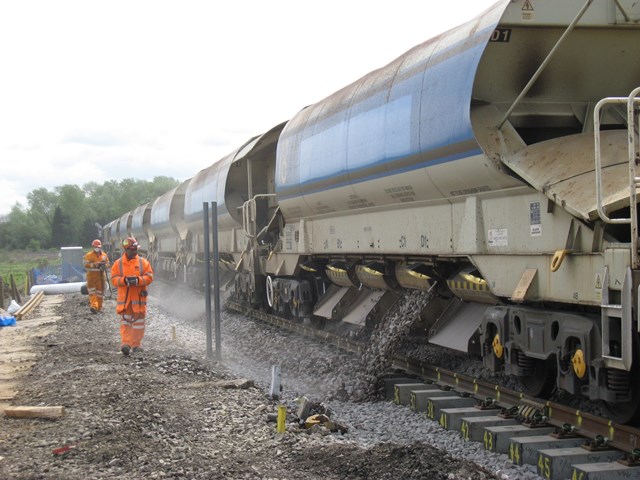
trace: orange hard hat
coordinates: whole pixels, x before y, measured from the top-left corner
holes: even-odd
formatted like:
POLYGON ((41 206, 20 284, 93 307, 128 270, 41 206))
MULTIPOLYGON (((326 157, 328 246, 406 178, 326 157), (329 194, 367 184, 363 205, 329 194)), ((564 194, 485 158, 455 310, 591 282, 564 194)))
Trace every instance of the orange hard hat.
POLYGON ((92 247, 102 247, 102 244, 100 240, 99 239, 95 239, 92 243, 92 247))
POLYGON ((127 237, 129 238, 124 239, 122 243, 122 244, 125 249, 137 249, 139 245, 135 238, 133 237, 127 237))

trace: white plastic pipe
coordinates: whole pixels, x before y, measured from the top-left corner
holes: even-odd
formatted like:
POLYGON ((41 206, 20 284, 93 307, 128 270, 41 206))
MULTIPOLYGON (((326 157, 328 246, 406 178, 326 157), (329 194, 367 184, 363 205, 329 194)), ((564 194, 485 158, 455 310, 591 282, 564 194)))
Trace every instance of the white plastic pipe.
POLYGON ((34 294, 42 290, 46 295, 60 294, 75 293, 80 293, 82 286, 86 285, 86 282, 75 282, 73 283, 47 284, 48 285, 34 285, 30 290, 30 294, 34 294))

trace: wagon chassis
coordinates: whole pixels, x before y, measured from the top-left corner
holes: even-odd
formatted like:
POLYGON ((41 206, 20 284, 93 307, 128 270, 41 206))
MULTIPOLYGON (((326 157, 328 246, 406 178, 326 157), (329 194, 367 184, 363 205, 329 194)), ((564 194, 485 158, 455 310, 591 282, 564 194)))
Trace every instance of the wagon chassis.
MULTIPOLYGON (((503 386, 444 369, 426 362, 397 354, 392 360, 392 367, 417 377, 421 380, 445 389, 452 389, 464 396, 471 396, 482 402, 499 407, 505 411, 519 412, 519 417, 523 422, 545 424, 555 427, 560 431, 567 432, 583 437, 592 444, 617 449, 627 454, 626 463, 632 465, 640 465, 638 450, 640 446, 640 429, 625 425, 618 424, 606 418, 586 413, 558 403, 531 397, 503 386)), ((226 304, 226 308, 269 324, 321 342, 328 343, 350 353, 361 354, 368 348, 365 344, 291 320, 286 319, 255 309, 229 299, 226 304)))

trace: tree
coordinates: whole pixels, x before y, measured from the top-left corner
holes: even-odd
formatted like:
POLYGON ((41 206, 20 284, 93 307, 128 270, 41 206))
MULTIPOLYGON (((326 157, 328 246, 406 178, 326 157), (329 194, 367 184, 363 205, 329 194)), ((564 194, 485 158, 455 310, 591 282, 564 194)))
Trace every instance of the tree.
POLYGON ((34 222, 50 228, 53 222, 53 217, 55 209, 58 204, 57 193, 51 192, 44 188, 40 188, 35 190, 34 190, 27 195, 29 209, 27 213, 31 216, 34 222))
POLYGON ((85 197, 84 191, 75 185, 64 185, 55 189, 58 196, 58 206, 61 208, 64 219, 64 223, 68 225, 68 230, 67 234, 68 238, 73 239, 76 244, 79 240, 82 227, 88 214, 88 210, 85 197))
POLYGON ((5 223, 0 224, 0 247, 13 248, 24 248, 30 244, 37 245, 30 240, 36 239, 45 248, 75 245, 88 245, 97 235, 97 224, 104 225, 141 205, 152 201, 181 183, 172 178, 159 176, 150 181, 131 179, 125 179, 121 181, 108 181, 103 184, 90 182, 80 187, 68 184, 57 187, 52 191, 42 188, 34 190, 28 194, 28 209, 16 202, 5 223))
POLYGON ((18 203, 16 203, 9 214, 9 219, 4 228, 3 247, 11 249, 25 249, 33 238, 41 240, 41 244, 43 248, 47 248, 51 245, 49 241, 50 235, 50 230, 49 226, 37 220, 37 218, 30 214, 30 211, 26 210, 18 203))
POLYGON ((72 246, 78 242, 73 240, 72 229, 70 220, 68 216, 64 214, 62 208, 59 206, 55 208, 51 237, 51 242, 53 246, 58 248, 64 246, 72 246))

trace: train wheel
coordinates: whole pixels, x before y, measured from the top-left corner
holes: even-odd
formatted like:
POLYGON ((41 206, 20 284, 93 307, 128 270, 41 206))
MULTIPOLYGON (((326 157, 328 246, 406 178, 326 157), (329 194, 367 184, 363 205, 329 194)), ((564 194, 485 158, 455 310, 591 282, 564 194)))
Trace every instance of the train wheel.
POLYGON ((266 297, 269 308, 274 306, 274 299, 275 297, 274 292, 273 281, 271 276, 267 276, 265 284, 266 288, 266 297))
POLYGON ((630 372, 621 372, 616 374, 617 371, 610 369, 607 373, 610 387, 616 384, 618 389, 630 390, 630 401, 613 403, 605 402, 605 405, 611 419, 616 422, 622 424, 635 424, 640 423, 640 384, 637 380, 640 373, 640 345, 636 336, 633 341, 633 350, 632 367, 630 372))
POLYGON ((556 387, 557 371, 555 359, 551 357, 545 360, 527 358, 527 360, 533 363, 533 367, 534 375, 519 377, 519 381, 525 393, 530 396, 542 398, 548 398, 556 387))

